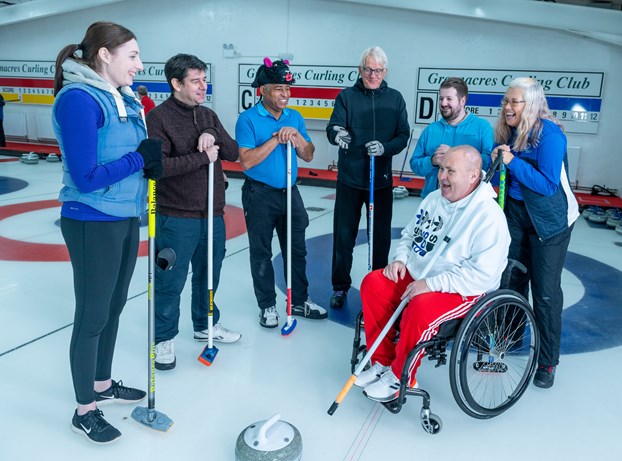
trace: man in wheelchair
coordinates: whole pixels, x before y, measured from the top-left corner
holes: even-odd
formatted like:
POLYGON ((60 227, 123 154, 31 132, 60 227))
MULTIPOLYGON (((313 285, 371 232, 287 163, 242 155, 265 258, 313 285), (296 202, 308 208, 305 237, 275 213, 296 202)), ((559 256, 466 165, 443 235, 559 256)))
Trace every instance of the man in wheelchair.
MULTIPOLYGON (((445 321, 464 317, 472 305, 485 294, 498 288, 503 270, 506 266, 510 237, 504 214, 495 201, 496 194, 491 185, 483 180, 481 154, 470 145, 455 146, 446 153, 438 172, 439 188, 423 200, 414 217, 403 231, 391 262, 385 268, 371 272, 364 279, 361 286, 364 326, 367 344, 374 343, 398 305, 407 297, 410 301, 403 311, 399 325, 399 338, 396 343, 397 329, 393 325, 372 356, 371 367, 359 374, 354 384, 363 388, 366 397, 381 402, 388 402, 398 397, 400 384, 398 378, 401 374, 408 354, 419 342, 428 340, 437 334, 440 325, 445 321)), ((415 373, 424 354, 422 349, 415 358, 409 371, 409 387, 416 387, 415 373)))

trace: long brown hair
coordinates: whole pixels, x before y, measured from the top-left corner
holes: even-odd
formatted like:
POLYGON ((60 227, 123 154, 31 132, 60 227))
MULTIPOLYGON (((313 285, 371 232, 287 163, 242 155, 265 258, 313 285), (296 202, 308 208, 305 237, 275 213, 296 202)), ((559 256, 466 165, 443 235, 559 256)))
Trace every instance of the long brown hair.
POLYGON ((107 48, 112 54, 120 46, 131 40, 136 38, 133 32, 121 25, 110 22, 95 22, 89 26, 83 39, 80 44, 71 44, 64 47, 60 52, 56 60, 54 86, 54 92, 55 96, 63 88, 63 75, 62 64, 68 57, 86 65, 95 71, 99 70, 100 64, 98 53, 101 48, 107 48), (77 50, 82 52, 80 57, 76 54, 77 50))

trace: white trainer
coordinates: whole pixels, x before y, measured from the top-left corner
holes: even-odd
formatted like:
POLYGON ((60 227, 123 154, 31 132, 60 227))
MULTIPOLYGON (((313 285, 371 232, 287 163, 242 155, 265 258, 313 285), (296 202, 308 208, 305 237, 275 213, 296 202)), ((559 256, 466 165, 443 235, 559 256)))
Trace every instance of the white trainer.
POLYGON ((389 369, 382 374, 379 379, 371 383, 364 388, 364 395, 370 399, 380 402, 388 402, 394 400, 399 396, 400 382, 396 376, 393 373, 391 369, 389 369))
POLYGON ((278 313, 276 307, 272 306, 265 309, 261 310, 259 315, 260 319, 260 326, 267 328, 274 328, 278 327, 279 322, 278 313))
POLYGON ((378 380, 383 373, 390 368, 381 364, 377 362, 369 368, 358 375, 353 385, 363 388, 369 384, 378 380))
POLYGON ((176 364, 176 360, 173 340, 167 340, 156 344, 155 368, 159 370, 169 370, 175 368, 176 364))
MULTIPOLYGON (((241 333, 230 330, 222 326, 220 322, 213 326, 212 332, 214 341, 224 343, 233 343, 237 341, 242 337, 241 333)), ((200 331, 194 331, 194 339, 201 342, 207 342, 209 337, 208 333, 208 329, 200 331)))

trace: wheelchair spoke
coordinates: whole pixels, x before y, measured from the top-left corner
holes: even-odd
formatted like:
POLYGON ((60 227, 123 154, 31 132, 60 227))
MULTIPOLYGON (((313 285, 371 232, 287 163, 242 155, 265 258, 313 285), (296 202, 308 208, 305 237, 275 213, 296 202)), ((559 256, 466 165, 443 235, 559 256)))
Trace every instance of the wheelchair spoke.
POLYGON ((459 369, 453 379, 452 390, 461 407, 471 416, 485 418, 497 415, 504 411, 520 398, 526 389, 535 364, 535 356, 537 352, 537 339, 534 335, 535 319, 528 304, 514 293, 508 290, 501 290, 498 296, 491 295, 489 301, 478 307, 478 312, 468 319, 470 323, 463 328, 456 355, 460 361, 452 360, 454 366, 458 365, 459 369))

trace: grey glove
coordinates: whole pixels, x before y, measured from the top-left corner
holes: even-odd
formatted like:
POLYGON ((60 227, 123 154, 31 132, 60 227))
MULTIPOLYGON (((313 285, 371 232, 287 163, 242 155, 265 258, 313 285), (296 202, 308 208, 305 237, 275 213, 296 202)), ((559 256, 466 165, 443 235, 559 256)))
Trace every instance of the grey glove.
POLYGON ((367 152, 369 156, 381 156, 384 152, 384 148, 382 144, 378 141, 371 141, 365 144, 366 149, 367 147, 367 152))
POLYGON ((345 128, 338 126, 333 126, 333 128, 337 133, 335 139, 337 143, 342 149, 347 150, 351 141, 351 136, 345 128))

